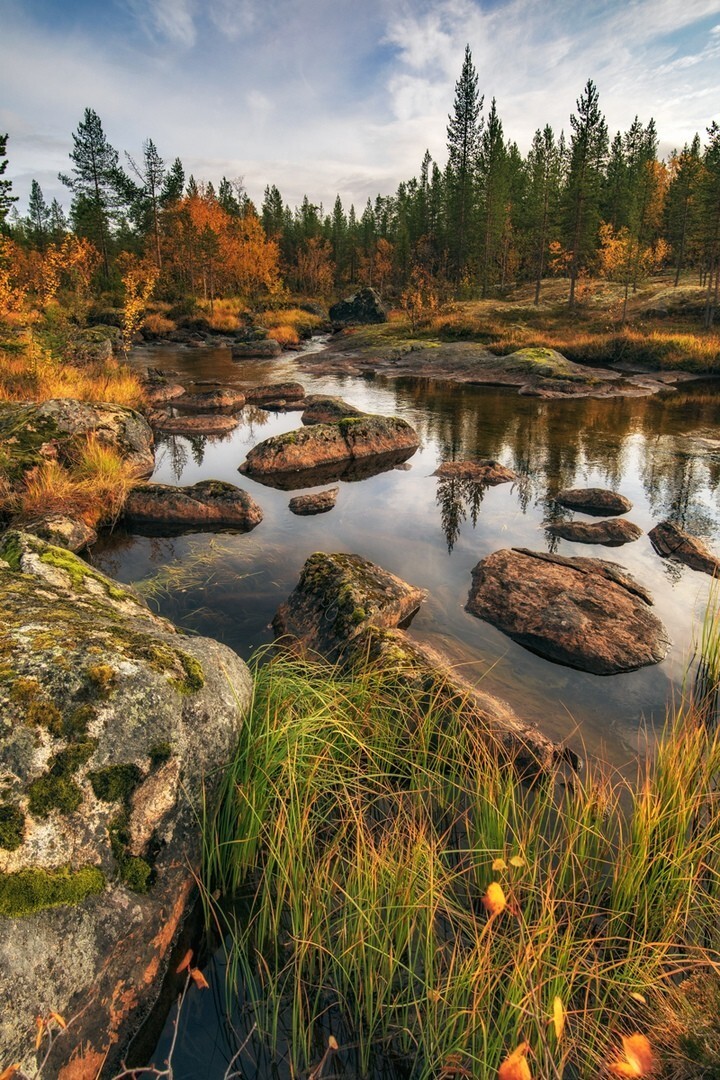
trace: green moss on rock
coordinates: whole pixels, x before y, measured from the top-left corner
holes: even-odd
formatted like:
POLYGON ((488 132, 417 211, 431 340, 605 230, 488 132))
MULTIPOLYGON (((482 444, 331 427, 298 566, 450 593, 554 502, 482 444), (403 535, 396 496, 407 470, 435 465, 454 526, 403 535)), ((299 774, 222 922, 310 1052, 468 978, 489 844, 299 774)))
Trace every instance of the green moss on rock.
POLYGON ((150 885, 150 880, 152 873, 152 868, 146 860, 140 857, 131 856, 125 858, 119 865, 120 878, 129 890, 139 893, 147 893, 150 885))
POLYGON ((109 598, 119 601, 130 600, 138 601, 130 593, 116 585, 89 566, 68 550, 45 544, 45 548, 40 555, 40 561, 47 565, 57 568, 67 573, 74 588, 82 589, 87 578, 97 581, 103 585, 109 598))
POLYGON ((65 868, 52 871, 37 869, 27 869, 14 874, 0 874, 0 916, 12 918, 26 917, 42 910, 63 905, 77 905, 90 896, 99 894, 104 890, 106 882, 102 871, 95 867, 85 867, 75 872, 65 868))
POLYGON ((90 773, 88 777, 96 797, 104 802, 127 801, 134 790, 143 778, 142 771, 134 764, 129 763, 110 766, 90 773))
POLYGON ((3 802, 0 806, 0 848, 10 851, 16 850, 23 844, 26 818, 24 814, 18 806, 3 802))
POLYGON ((85 740, 71 743, 53 756, 49 765, 48 774, 53 777, 61 777, 68 778, 89 760, 97 747, 97 740, 85 740))
POLYGON ((165 741, 153 745, 148 752, 150 760, 151 769, 155 770, 170 759, 172 755, 172 747, 169 742, 165 741))
POLYGON ((104 700, 110 697, 117 684, 117 675, 113 667, 105 663, 98 663, 88 668, 86 672, 86 676, 91 689, 97 698, 104 700))
POLYGON ((66 777, 45 775, 38 778, 31 783, 28 789, 29 809, 33 816, 43 818, 47 817, 53 810, 57 810, 64 814, 77 810, 83 801, 83 795, 79 786, 72 780, 66 777))

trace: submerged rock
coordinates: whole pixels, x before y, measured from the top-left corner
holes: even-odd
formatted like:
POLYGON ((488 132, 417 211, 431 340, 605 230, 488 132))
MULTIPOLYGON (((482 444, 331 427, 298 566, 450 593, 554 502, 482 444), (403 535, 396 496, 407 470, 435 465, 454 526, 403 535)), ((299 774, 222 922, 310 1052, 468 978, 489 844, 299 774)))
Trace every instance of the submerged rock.
POLYGON ((433 475, 445 479, 455 479, 468 480, 488 486, 494 486, 516 480, 518 475, 512 470, 493 459, 484 459, 476 462, 468 461, 450 461, 441 463, 433 475))
POLYGON ((85 402, 72 399, 52 399, 39 405, 7 403, 0 403, 0 446, 9 460, 8 476, 16 480, 28 469, 50 457, 66 460, 73 459, 79 439, 92 435, 102 444, 110 447, 122 457, 136 477, 150 476, 154 468, 153 434, 148 422, 135 410, 114 404, 85 402))
POLYGON ((248 404, 253 404, 263 407, 269 403, 296 401, 305 401, 305 388, 298 382, 285 382, 284 383, 262 384, 244 389, 245 399, 248 404))
POLYGON ((182 635, 129 591, 66 551, 16 531, 0 539, 0 923, 0 1061, 22 1062, 31 1073, 29 1028, 33 1017, 55 1011, 74 1020, 67 1033, 56 1040, 45 1071, 50 1076, 93 1078, 102 1070, 113 1076, 132 1036, 154 1002, 175 936, 186 910, 201 852, 198 810, 214 792, 220 772, 235 746, 252 691, 246 666, 231 649, 203 637, 182 635))
MULTIPOLYGON (((294 478, 300 473, 305 481, 315 470, 350 462, 379 459, 392 455, 396 456, 395 464, 410 457, 419 446, 419 438, 413 428, 401 418, 366 415, 342 420, 336 424, 320 424, 279 435, 261 442, 249 452, 246 460, 240 467, 240 471, 263 483, 275 484, 277 478, 285 478, 295 487, 308 486, 308 483, 294 483, 294 478)), ((326 475, 325 480, 340 478, 326 475)))
POLYGON ((273 628, 277 638, 290 638, 295 647, 307 652, 316 652, 332 662, 339 657, 352 639, 369 626, 380 628, 393 628, 405 623, 414 615, 427 594, 359 555, 315 553, 305 562, 298 584, 286 602, 280 607, 273 620, 273 628))
POLYGON ((186 394, 173 400, 173 408, 186 412, 201 413, 224 410, 241 410, 245 403, 245 395, 241 391, 231 388, 217 388, 219 389, 193 394, 186 394))
POLYGON ((347 417, 355 417, 363 415, 362 411, 339 398, 317 395, 308 395, 305 400, 305 407, 301 418, 302 424, 311 425, 325 423, 335 423, 347 417))
POLYGON ((589 544, 601 544, 607 546, 620 546, 638 539, 642 534, 642 529, 625 518, 595 522, 567 521, 546 524, 545 528, 547 533, 573 542, 589 544))
POLYGON ((523 549, 499 550, 482 560, 472 570, 472 582, 466 610, 487 621, 523 646, 550 660, 596 674, 607 675, 636 669, 663 660, 669 646, 667 630, 650 609, 652 602, 649 593, 617 564, 597 559, 559 557, 523 549))
POLYGON ((683 563, 692 569, 715 576, 720 574, 720 558, 712 554, 703 542, 687 533, 671 522, 665 521, 654 527, 648 534, 654 549, 662 558, 669 558, 683 563))
POLYGON ((192 528, 228 528, 249 531, 259 524, 263 517, 262 510, 247 492, 229 483, 215 480, 206 480, 187 487, 178 487, 160 484, 142 484, 132 489, 124 506, 123 517, 133 528, 139 526, 156 534, 165 527, 174 531, 192 528))
POLYGON ((297 496, 289 501, 289 508, 292 513, 301 516, 309 516, 327 512, 335 506, 339 489, 335 487, 321 492, 297 496))
POLYGON ((158 431, 168 434, 193 436, 194 435, 222 435, 230 433, 239 426, 240 420, 236 415, 219 414, 199 415, 171 416, 167 414, 154 414, 152 418, 153 427, 158 431))
POLYGON ((387 313, 377 292, 371 288, 364 288, 331 306, 329 310, 329 317, 332 323, 339 324, 357 323, 362 324, 371 324, 387 322, 387 313))
POLYGON ((235 360, 248 359, 271 359, 279 356, 282 352, 282 346, 275 339, 266 339, 248 342, 240 342, 233 344, 231 351, 232 358, 235 360))
POLYGON ((594 488, 586 488, 584 489, 566 489, 559 492, 555 495, 555 501, 560 505, 569 509, 595 516, 618 515, 628 512, 632 507, 630 500, 618 493, 606 489, 594 488))

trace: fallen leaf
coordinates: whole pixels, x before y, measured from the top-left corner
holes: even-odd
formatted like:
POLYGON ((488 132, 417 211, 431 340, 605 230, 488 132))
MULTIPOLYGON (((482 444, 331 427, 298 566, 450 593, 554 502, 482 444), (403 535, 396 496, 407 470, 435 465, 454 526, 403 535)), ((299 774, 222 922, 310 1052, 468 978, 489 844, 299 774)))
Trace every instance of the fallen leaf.
POLYGON ((200 989, 209 989, 209 984, 201 971, 196 968, 189 968, 189 974, 196 986, 200 989))
POLYGON ((485 909, 491 917, 501 914, 507 905, 505 894, 500 884, 496 882, 491 882, 482 898, 482 902, 485 909))
POLYGON ((38 1050, 42 1042, 43 1037, 46 1025, 45 1021, 42 1017, 38 1016, 35 1021, 37 1029, 35 1044, 35 1049, 38 1050))
POLYGON ((634 1000, 644 1005, 647 1005, 647 1000, 643 995, 638 992, 631 992, 630 997, 634 1000))
POLYGON ((191 962, 193 957, 193 950, 191 949, 187 951, 178 967, 177 966, 176 973, 178 974, 189 968, 191 962))
POLYGON ((562 1037, 565 1024, 565 1012, 562 1000, 559 996, 555 996, 553 1003, 553 1021, 556 1037, 559 1041, 562 1037))
POLYGON ((648 1039, 643 1034, 634 1034, 633 1036, 622 1036, 623 1049, 626 1060, 611 1063, 609 1067, 612 1074, 619 1076, 637 1078, 650 1075, 655 1067, 655 1057, 648 1039))
POLYGON ((526 861, 520 856, 512 856, 509 860, 510 865, 517 868, 522 867, 526 865, 526 861))
MULTIPOLYGON (((50 1013, 50 1016, 63 1030, 67 1028, 67 1023, 63 1017, 58 1013, 54 1011, 50 1013)), ((1 1076, 0 1080, 2 1080, 1 1076)))
POLYGON ((0 1075, 0 1080, 10 1080, 18 1072, 21 1067, 19 1063, 16 1063, 6 1068, 0 1075))
POLYGON ((526 1059, 526 1056, 530 1049, 528 1042, 522 1042, 513 1053, 509 1055, 501 1065, 498 1071, 498 1080, 532 1080, 530 1069, 526 1059))
POLYGON ((328 1046, 330 1050, 336 1051, 339 1049, 339 1045, 337 1041, 333 1035, 328 1036, 328 1046))
POLYGON ((492 864, 492 871, 497 872, 507 870, 508 866, 504 859, 500 858, 496 858, 492 864))

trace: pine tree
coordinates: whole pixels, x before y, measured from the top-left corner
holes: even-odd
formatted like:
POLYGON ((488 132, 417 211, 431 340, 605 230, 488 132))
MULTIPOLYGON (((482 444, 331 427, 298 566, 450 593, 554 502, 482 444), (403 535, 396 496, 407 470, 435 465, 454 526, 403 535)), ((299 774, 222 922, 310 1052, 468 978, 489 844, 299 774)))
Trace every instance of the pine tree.
POLYGON ((51 211, 46 202, 39 183, 33 178, 31 185, 26 222, 27 233, 32 245, 43 251, 48 241, 51 219, 51 211))
POLYGON ((187 183, 186 194, 188 198, 196 198, 199 194, 199 190, 198 185, 192 173, 189 178, 187 183))
POLYGON ((13 203, 17 202, 17 197, 10 194, 12 187, 12 181, 2 178, 7 168, 8 160, 6 154, 8 134, 0 135, 0 232, 4 231, 7 216, 13 203))
POLYGON ((236 195, 233 185, 224 175, 219 186, 217 196, 218 202, 222 209, 232 217, 239 217, 241 213, 241 207, 240 202, 236 195))
POLYGON ((583 93, 576 103, 577 113, 571 116, 572 133, 569 151, 569 167, 564 199, 564 228, 565 246, 569 255, 570 290, 569 307, 574 307, 576 283, 581 270, 586 267, 597 246, 604 165, 608 147, 607 125, 600 111, 598 92, 592 80, 588 80, 583 93))
POLYGON ((269 239, 279 239, 283 233, 284 207, 280 191, 277 186, 273 185, 265 188, 263 201, 261 209, 261 219, 264 230, 269 239))
POLYGON ((83 119, 73 134, 73 149, 69 155, 74 166, 71 174, 59 174, 59 179, 74 193, 73 216, 79 229, 100 250, 105 277, 109 278, 109 241, 112 222, 124 200, 128 179, 120 168, 118 154, 107 140, 99 117, 91 108, 86 108, 83 119))
POLYGON ((165 177, 165 164, 152 140, 148 138, 143 144, 143 158, 139 166, 127 152, 126 156, 132 170, 139 182, 133 201, 136 216, 143 232, 151 232, 155 251, 155 260, 158 271, 162 265, 160 238, 160 203, 165 177))
POLYGON ((483 101, 478 92, 478 77, 472 61, 469 45, 466 45, 463 65, 460 77, 456 84, 453 111, 448 117, 447 135, 448 161, 446 173, 447 183, 448 229, 450 240, 450 264, 453 275, 458 282, 464 274, 471 246, 471 232, 474 204, 474 175, 481 131, 480 119, 483 101))

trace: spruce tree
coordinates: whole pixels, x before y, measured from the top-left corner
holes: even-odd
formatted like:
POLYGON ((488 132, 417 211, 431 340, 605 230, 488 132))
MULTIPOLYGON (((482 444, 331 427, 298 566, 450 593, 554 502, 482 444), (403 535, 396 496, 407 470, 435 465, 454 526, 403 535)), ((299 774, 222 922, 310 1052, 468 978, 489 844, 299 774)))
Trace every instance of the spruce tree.
POLYGON ((714 121, 707 130, 708 142, 703 155, 703 168, 699 190, 699 223, 704 239, 707 285, 704 324, 709 329, 713 324, 717 308, 720 291, 720 125, 714 121))
POLYGON ((669 160, 670 181, 668 187, 666 206, 666 236, 673 250, 675 266, 674 287, 678 286, 681 271, 686 263, 689 244, 696 231, 699 185, 702 171, 700 138, 696 133, 690 145, 685 144, 680 154, 674 151, 669 160))
POLYGON ((608 144, 607 124, 599 108, 598 90, 592 80, 588 80, 583 93, 576 103, 577 113, 571 115, 572 134, 570 143, 568 176, 564 196, 564 237, 569 256, 570 288, 569 306, 574 308, 576 283, 581 270, 585 268, 597 247, 603 179, 603 168, 607 154, 608 144))
POLYGON ((480 119, 483 101, 478 92, 478 77, 472 61, 471 49, 466 45, 461 75, 456 84, 453 111, 448 117, 447 135, 448 161, 446 173, 447 183, 447 210, 451 273, 458 282, 465 272, 471 245, 471 234, 474 205, 474 179, 481 129, 480 119))
POLYGON ((51 211, 46 202, 40 185, 37 180, 33 179, 31 185, 26 222, 27 235, 31 243, 40 250, 44 250, 48 240, 51 220, 51 211))
POLYGON ((183 195, 185 183, 185 175, 183 166, 181 161, 177 156, 173 163, 165 174, 162 187, 159 198, 160 205, 165 208, 175 203, 179 202, 183 195))
POLYGON ((497 271, 500 261, 508 192, 508 158, 504 140, 502 123, 498 114, 494 97, 480 138, 477 177, 479 212, 481 231, 479 239, 479 270, 483 297, 487 297, 490 286, 497 282, 497 271))
POLYGON ((529 257, 535 283, 534 304, 539 304, 542 278, 546 269, 549 245, 557 219, 562 171, 562 154, 551 127, 547 124, 543 131, 536 130, 526 163, 527 183, 524 204, 524 218, 529 251, 529 257))
POLYGON ((61 242, 67 234, 69 228, 67 218, 61 205, 55 197, 50 205, 49 220, 49 234, 51 242, 56 244, 61 242))
POLYGON ((8 161, 6 153, 8 134, 0 135, 0 232, 4 231, 6 226, 6 219, 13 203, 17 202, 17 197, 10 194, 12 187, 12 181, 2 178, 7 168, 8 161))

